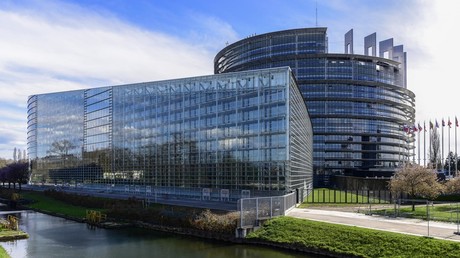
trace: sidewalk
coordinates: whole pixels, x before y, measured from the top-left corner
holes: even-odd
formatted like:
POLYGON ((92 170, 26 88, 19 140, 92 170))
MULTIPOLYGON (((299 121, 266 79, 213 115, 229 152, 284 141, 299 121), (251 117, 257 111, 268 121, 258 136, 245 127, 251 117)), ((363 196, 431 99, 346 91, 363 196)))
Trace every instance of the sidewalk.
POLYGON ((419 219, 396 218, 392 218, 374 215, 373 216, 357 213, 325 210, 293 208, 286 216, 298 218, 332 223, 366 228, 400 233, 423 236, 428 236, 444 240, 459 241, 460 243, 460 235, 453 234, 457 231, 457 225, 455 224, 439 222, 418 220, 419 219))

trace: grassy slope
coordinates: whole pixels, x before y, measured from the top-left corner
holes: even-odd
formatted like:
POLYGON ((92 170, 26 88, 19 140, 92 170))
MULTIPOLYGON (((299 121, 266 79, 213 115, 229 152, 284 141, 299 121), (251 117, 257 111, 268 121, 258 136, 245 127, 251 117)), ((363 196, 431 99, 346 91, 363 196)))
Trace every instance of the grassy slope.
POLYGON ((6 251, 1 245, 0 248, 0 258, 8 258, 10 257, 8 253, 6 251))
MULTIPOLYGON (((83 218, 86 216, 86 212, 87 208, 78 206, 71 205, 66 203, 46 196, 41 193, 26 192, 22 194, 22 198, 29 199, 35 201, 35 202, 27 206, 31 208, 37 209, 48 212, 63 214, 71 217, 78 218, 83 218)), ((103 211, 102 209, 90 209, 95 210, 103 211)))
MULTIPOLYGON (((24 232, 20 231, 16 231, 7 229, 0 229, 0 241, 8 241, 14 239, 21 239, 28 238, 28 235, 24 232)), ((8 258, 10 257, 6 250, 1 246, 0 247, 0 258, 8 258)))
POLYGON ((321 249, 340 254, 357 256, 362 257, 460 257, 460 243, 427 238, 388 232, 367 229, 333 224, 286 217, 279 217, 268 222, 259 230, 248 235, 248 239, 260 240, 297 246, 302 248, 317 249, 321 249))

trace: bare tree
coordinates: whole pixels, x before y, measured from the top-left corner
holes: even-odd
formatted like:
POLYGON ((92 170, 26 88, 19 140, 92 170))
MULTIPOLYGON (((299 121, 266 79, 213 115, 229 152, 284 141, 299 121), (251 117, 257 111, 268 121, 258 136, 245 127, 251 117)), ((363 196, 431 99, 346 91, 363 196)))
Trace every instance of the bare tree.
POLYGON ((69 151, 76 148, 76 147, 74 144, 67 140, 62 140, 64 141, 58 141, 54 142, 51 144, 51 148, 47 151, 48 154, 62 156, 64 157, 69 155, 69 151))
POLYGON ((440 138, 439 134, 436 129, 432 129, 434 130, 430 130, 430 136, 429 134, 430 139, 429 160, 429 165, 430 167, 430 164, 433 169, 437 169, 439 164, 439 167, 441 167, 441 149, 440 138))
MULTIPOLYGON (((416 197, 420 197, 430 199, 430 200, 434 199, 441 194, 444 188, 442 184, 437 181, 437 176, 432 169, 428 169, 418 165, 414 164, 407 164, 397 171, 394 176, 391 180, 389 184, 390 191, 396 196, 401 193, 405 193, 409 195, 412 199, 416 197)), ((412 209, 414 212, 415 208, 414 202, 412 205, 412 209)))

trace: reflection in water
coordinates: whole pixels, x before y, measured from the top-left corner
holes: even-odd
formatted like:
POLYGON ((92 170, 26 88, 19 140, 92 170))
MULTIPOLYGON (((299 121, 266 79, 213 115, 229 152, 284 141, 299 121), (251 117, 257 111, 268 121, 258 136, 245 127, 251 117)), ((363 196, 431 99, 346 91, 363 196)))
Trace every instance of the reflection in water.
POLYGON ((205 257, 220 258, 238 257, 245 258, 268 258, 272 257, 283 258, 307 257, 303 254, 254 246, 232 244, 219 242, 207 241, 200 239, 138 229, 109 230, 101 229, 90 230, 84 223, 79 223, 34 212, 24 212, 14 214, 20 218, 20 229, 28 233, 30 237, 29 239, 0 243, 13 258, 31 257, 35 258, 62 257, 83 257, 87 258, 92 257, 98 258, 105 257, 182 257, 201 258, 205 257))

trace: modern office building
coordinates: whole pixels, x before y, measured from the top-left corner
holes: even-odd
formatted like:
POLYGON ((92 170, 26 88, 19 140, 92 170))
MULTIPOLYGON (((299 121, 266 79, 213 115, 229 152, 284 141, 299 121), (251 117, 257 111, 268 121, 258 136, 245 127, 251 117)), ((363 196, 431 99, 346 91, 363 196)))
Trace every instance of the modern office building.
POLYGON ((406 88, 406 55, 402 45, 393 46, 393 38, 380 42, 377 56, 377 42, 375 32, 364 39, 364 54, 355 54, 353 47, 353 29, 345 34, 345 53, 328 53, 327 28, 304 28, 269 33, 250 37, 229 45, 220 51, 215 57, 214 66, 215 74, 283 66, 288 66, 292 69, 307 105, 312 123, 314 136, 314 176, 319 179, 318 184, 327 183, 327 175, 343 175, 367 177, 383 176, 387 177, 393 174, 396 168, 404 161, 409 159, 412 154, 414 136, 403 131, 404 126, 413 125, 415 116, 415 94, 406 88))
POLYGON ((82 184, 88 186, 151 193, 174 194, 190 198, 226 198, 234 200, 243 196, 259 196, 280 195, 312 184, 313 160, 312 129, 307 108, 289 67, 276 68, 172 80, 124 85, 29 96, 28 104, 28 149, 31 162, 32 182, 82 184))

